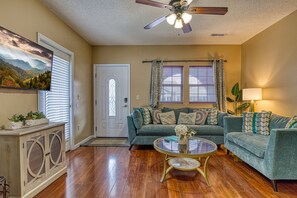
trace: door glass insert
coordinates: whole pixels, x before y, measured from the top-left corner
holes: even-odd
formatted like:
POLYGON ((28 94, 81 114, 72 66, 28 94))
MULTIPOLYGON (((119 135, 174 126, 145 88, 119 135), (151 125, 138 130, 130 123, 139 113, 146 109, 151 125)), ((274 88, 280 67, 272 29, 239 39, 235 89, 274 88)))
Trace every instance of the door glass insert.
POLYGON ((110 79, 109 82, 109 116, 116 116, 116 83, 114 79, 110 79))

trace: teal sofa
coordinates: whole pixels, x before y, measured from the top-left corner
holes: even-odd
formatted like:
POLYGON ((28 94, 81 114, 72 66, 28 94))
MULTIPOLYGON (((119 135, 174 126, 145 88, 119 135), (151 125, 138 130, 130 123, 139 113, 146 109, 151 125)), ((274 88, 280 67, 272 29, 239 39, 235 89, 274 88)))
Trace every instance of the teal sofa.
MULTIPOLYGON (((128 138, 130 145, 130 149, 135 145, 153 145, 154 140, 160 137, 175 135, 175 129, 174 131, 176 125, 171 125, 153 124, 143 125, 141 120, 142 118, 141 116, 135 117, 134 111, 138 109, 134 109, 131 115, 127 116, 128 126, 128 138)), ((193 129, 197 132, 195 135, 212 141, 217 144, 223 144, 224 142, 223 118, 229 114, 218 111, 218 125, 187 125, 188 127, 193 129)), ((189 113, 193 112, 191 108, 183 108, 181 109, 174 109, 176 114, 178 115, 178 112, 184 112, 189 113)))
POLYGON ((242 124, 243 120, 242 117, 224 117, 224 134, 225 132, 224 146, 230 151, 242 160, 257 170, 272 181, 274 191, 278 191, 277 186, 277 180, 297 180, 297 129, 284 129, 290 118, 282 116, 272 114, 269 122, 270 134, 269 136, 242 132, 242 124))

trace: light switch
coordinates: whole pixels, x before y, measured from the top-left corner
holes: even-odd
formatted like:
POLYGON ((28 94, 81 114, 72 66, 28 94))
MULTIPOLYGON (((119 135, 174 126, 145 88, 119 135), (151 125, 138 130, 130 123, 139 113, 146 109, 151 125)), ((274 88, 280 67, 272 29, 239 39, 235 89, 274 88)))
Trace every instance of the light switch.
POLYGON ((140 95, 136 95, 136 100, 140 100, 140 95))

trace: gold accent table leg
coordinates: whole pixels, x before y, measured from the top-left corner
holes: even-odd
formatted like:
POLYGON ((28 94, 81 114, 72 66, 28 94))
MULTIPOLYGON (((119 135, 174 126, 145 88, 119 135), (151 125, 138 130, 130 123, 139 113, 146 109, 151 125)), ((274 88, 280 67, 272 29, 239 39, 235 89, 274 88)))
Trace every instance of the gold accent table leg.
POLYGON ((203 166, 203 171, 201 167, 198 167, 197 170, 205 179, 208 186, 210 186, 210 184, 208 178, 208 171, 207 167, 208 165, 208 161, 210 157, 211 156, 208 156, 205 161, 204 165, 203 166))
POLYGON ((167 169, 166 170, 167 166, 167 160, 169 159, 167 154, 166 154, 164 159, 163 168, 163 172, 160 182, 163 182, 165 177, 167 173, 171 171, 173 167, 171 166, 167 169))

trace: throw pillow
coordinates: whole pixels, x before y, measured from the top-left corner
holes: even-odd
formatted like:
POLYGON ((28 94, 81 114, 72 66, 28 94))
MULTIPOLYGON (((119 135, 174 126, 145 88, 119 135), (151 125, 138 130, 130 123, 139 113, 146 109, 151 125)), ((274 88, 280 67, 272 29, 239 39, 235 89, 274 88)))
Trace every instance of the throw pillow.
POLYGON ((204 125, 206 121, 208 114, 208 112, 206 111, 202 111, 195 109, 192 111, 196 113, 196 115, 195 124, 198 125, 204 125))
POLYGON ((133 122, 136 129, 140 129, 142 127, 143 123, 143 118, 140 111, 138 110, 134 110, 131 115, 132 117, 133 122))
POLYGON ((295 115, 295 117, 294 115, 286 125, 285 127, 286 129, 291 128, 297 128, 297 115, 295 115))
POLYGON ((171 112, 161 113, 159 115, 160 119, 162 124, 165 125, 172 125, 176 124, 176 120, 175 116, 174 111, 169 111, 171 112))
POLYGON ((177 118, 179 118, 179 116, 180 112, 189 113, 189 108, 180 108, 176 109, 165 107, 163 107, 162 112, 167 112, 174 111, 176 119, 177 118))
POLYGON ((152 114, 153 124, 161 124, 160 115, 158 114, 162 113, 161 110, 152 110, 152 114))
POLYGON ((204 111, 208 112, 207 121, 206 123, 209 125, 218 125, 218 110, 215 108, 200 108, 196 109, 193 109, 193 111, 195 110, 204 111))
POLYGON ((270 133, 269 124, 270 122, 271 112, 259 112, 261 113, 255 112, 243 112, 243 127, 242 125, 243 132, 250 133, 256 133, 264 135, 269 135, 270 133))
POLYGON ((178 122, 177 124, 194 125, 195 125, 195 122, 197 113, 186 113, 180 112, 178 120, 178 122))
POLYGON ((143 123, 144 125, 151 124, 152 122, 151 114, 152 108, 150 107, 141 107, 140 110, 141 113, 143 118, 143 123))

